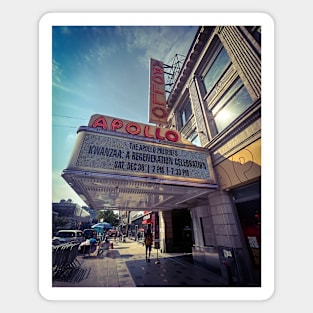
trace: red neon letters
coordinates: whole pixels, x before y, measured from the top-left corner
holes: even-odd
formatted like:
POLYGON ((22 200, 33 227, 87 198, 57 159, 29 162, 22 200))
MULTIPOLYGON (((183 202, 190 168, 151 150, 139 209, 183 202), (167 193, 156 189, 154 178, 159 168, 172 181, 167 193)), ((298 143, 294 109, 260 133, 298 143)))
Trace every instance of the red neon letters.
POLYGON ((127 133, 131 135, 136 135, 143 136, 147 138, 152 138, 162 140, 166 140, 172 142, 179 142, 179 135, 176 131, 164 128, 157 127, 128 121, 124 121, 120 119, 115 119, 117 118, 112 119, 111 123, 108 123, 104 116, 99 116, 92 122, 91 127, 96 128, 101 128, 105 130, 109 130, 122 132, 127 133))

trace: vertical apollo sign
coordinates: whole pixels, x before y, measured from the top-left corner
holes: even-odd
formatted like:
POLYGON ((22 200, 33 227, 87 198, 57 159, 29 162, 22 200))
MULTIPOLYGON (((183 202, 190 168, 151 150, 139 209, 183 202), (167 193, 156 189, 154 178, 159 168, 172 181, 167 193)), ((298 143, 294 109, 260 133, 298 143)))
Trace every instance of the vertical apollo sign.
POLYGON ((149 104, 149 122, 157 124, 167 124, 168 110, 166 102, 166 95, 165 86, 164 69, 163 62, 154 59, 150 59, 150 81, 149 104))

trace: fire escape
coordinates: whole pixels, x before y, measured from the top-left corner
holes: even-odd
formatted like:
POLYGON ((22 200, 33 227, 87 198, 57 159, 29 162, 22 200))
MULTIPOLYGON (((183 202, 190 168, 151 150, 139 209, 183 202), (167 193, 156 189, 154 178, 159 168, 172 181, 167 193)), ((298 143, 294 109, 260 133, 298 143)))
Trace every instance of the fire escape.
POLYGON ((166 64, 164 64, 165 84, 165 89, 167 96, 170 94, 172 87, 176 80, 183 65, 185 58, 185 56, 177 54, 176 54, 170 62, 169 61, 170 65, 166 64))

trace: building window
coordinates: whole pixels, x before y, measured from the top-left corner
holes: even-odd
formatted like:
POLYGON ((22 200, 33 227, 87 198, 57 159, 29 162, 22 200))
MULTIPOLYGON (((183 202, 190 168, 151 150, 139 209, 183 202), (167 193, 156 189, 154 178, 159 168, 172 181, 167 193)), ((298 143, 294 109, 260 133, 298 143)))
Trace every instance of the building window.
POLYGON ((211 65, 207 73, 204 75, 203 80, 204 85, 207 93, 210 93, 211 91, 222 76, 231 63, 231 60, 224 47, 223 47, 218 54, 214 61, 211 65))
POLYGON ((246 28, 249 32, 260 45, 261 43, 261 26, 246 26, 246 28))
POLYGON ((253 102, 250 96, 241 79, 237 78, 233 84, 223 96, 220 101, 216 104, 212 111, 218 132, 220 132, 233 122, 236 118, 240 116, 248 107, 252 105, 253 102))
POLYGON ((187 139, 195 145, 200 147, 201 145, 201 143, 197 132, 195 128, 192 133, 189 135, 187 139))
POLYGON ((181 125, 182 127, 187 123, 189 119, 192 115, 192 111, 191 104, 189 100, 190 99, 188 99, 183 106, 182 110, 180 112, 181 121, 181 125))
MULTIPOLYGON (((244 112, 247 108, 251 106, 253 102, 248 92, 241 79, 237 78, 232 84, 230 88, 221 96, 220 100, 216 103, 212 109, 212 112, 216 126, 217 132, 218 134, 222 131, 244 112)), ((208 94, 212 91, 219 82, 231 64, 231 60, 224 47, 222 47, 216 55, 215 59, 212 55, 213 60, 207 72, 203 78, 203 83, 208 94)), ((218 40, 217 46, 221 46, 221 44, 218 40)))

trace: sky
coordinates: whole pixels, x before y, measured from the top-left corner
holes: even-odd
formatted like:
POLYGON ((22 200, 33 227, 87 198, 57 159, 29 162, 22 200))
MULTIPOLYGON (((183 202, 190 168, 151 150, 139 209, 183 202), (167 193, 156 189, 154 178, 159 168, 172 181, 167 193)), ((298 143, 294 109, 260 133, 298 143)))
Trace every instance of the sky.
POLYGON ((61 176, 62 171, 67 168, 76 138, 76 132, 79 126, 87 126, 90 117, 94 114, 101 114, 137 122, 148 124, 149 61, 151 57, 170 65, 176 54, 186 56, 193 41, 198 28, 197 26, 53 26, 52 31, 52 202, 58 202, 62 199, 69 199, 82 206, 86 205, 61 176))

